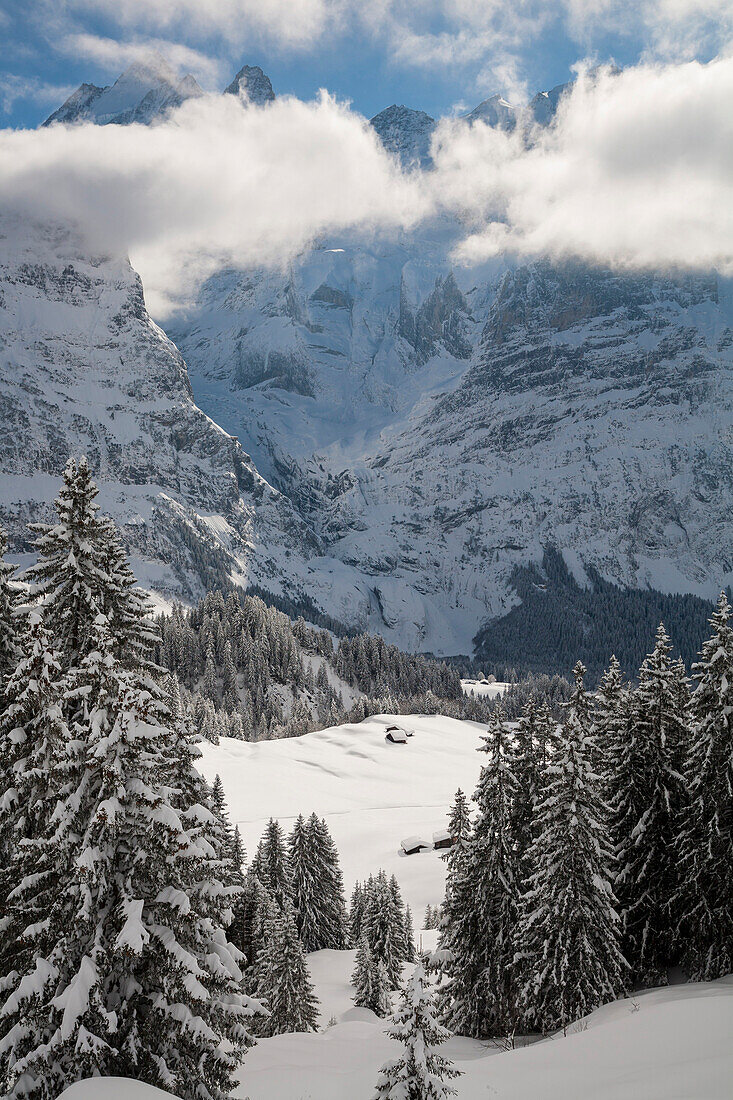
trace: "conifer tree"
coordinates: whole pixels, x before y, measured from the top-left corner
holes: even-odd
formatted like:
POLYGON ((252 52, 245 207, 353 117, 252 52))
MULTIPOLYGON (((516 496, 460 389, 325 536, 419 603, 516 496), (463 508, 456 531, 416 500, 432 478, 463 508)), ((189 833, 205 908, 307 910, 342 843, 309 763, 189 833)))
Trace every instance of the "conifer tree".
POLYGON ((271 898, 282 908, 291 895, 291 867, 285 839, 282 828, 277 820, 271 818, 266 826, 257 848, 251 867, 271 898))
POLYGON ((412 963, 416 962, 416 954, 414 934, 414 927, 411 908, 407 904, 405 908, 404 931, 404 936, 405 948, 404 961, 412 963))
POLYGON ((55 761, 60 760, 71 735, 62 714, 69 680, 61 669, 60 658, 37 610, 29 613, 27 630, 22 640, 22 657, 6 685, 5 708, 0 717, 0 997, 12 987, 12 974, 31 965, 31 948, 21 935, 26 924, 34 924, 33 915, 42 922, 49 899, 48 895, 40 890, 23 912, 13 911, 12 892, 18 886, 19 848, 43 834, 54 806, 54 797, 61 793, 49 784, 55 761))
POLYGON ((457 788, 454 801, 448 816, 448 831, 453 843, 441 857, 446 861, 450 871, 461 860, 465 852, 472 830, 469 802, 461 788, 457 788))
POLYGON ((386 1063, 381 1069, 376 1086, 375 1099, 394 1100, 399 1097, 405 1100, 441 1100, 457 1094, 457 1090, 448 1083, 460 1074, 448 1059, 439 1053, 438 1049, 449 1037, 449 1033, 437 1021, 430 989, 422 964, 418 963, 404 990, 400 996, 400 1004, 387 1031, 388 1035, 402 1045, 402 1052, 399 1057, 386 1063))
POLYGON ((630 718, 629 703, 629 694, 625 687, 620 666, 616 656, 612 655, 608 668, 601 678, 595 695, 593 717, 598 754, 599 771, 604 781, 603 792, 605 798, 616 798, 621 792, 617 790, 617 786, 624 783, 623 769, 620 765, 623 759, 630 736, 629 722, 630 718))
POLYGON ((325 822, 314 813, 306 822, 301 814, 297 820, 289 840, 289 853, 292 876, 292 898, 295 910, 297 927, 306 953, 327 948, 341 950, 345 945, 345 930, 346 918, 342 879, 338 861, 338 855, 325 822))
POLYGON ((256 984, 255 974, 260 952, 264 944, 265 927, 268 915, 274 904, 254 871, 250 868, 244 877, 242 891, 234 901, 233 920, 229 930, 229 935, 236 947, 243 953, 246 965, 246 984, 248 989, 252 990, 256 984))
POLYGON ((390 1009, 390 981, 383 961, 375 957, 370 948, 366 934, 363 934, 358 943, 354 970, 351 980, 355 988, 354 1001, 356 1007, 367 1008, 381 1018, 386 1016, 390 1009))
POLYGON ((397 924, 397 949, 401 961, 408 961, 407 925, 406 920, 405 907, 397 879, 394 873, 390 878, 389 883, 392 896, 392 918, 397 924))
POLYGON ((366 901, 364 889, 361 883, 356 881, 351 896, 349 912, 349 941, 352 946, 358 945, 362 934, 362 923, 364 910, 366 901))
POLYGON ((319 915, 320 935, 318 941, 322 947, 341 951, 346 945, 346 924, 347 920, 343 881, 338 852, 325 820, 313 812, 307 823, 313 852, 316 885, 320 911, 319 915))
POLYGON ((65 667, 77 666, 89 651, 96 616, 105 611, 105 603, 113 600, 112 585, 106 569, 106 545, 109 534, 109 524, 99 517, 96 499, 98 492, 85 457, 77 461, 70 459, 65 469, 63 484, 54 505, 58 519, 55 524, 32 524, 36 534, 37 563, 26 571, 25 578, 32 586, 32 592, 42 605, 45 623, 62 655, 65 667))
POLYGON ((236 871, 240 877, 243 877, 246 860, 246 852, 238 825, 235 825, 231 851, 232 861, 236 871))
POLYGON ((686 737, 686 715, 680 713, 678 676, 670 659, 671 645, 664 629, 660 624, 653 653, 646 658, 640 670, 638 686, 633 695, 632 739, 624 748, 615 782, 616 797, 611 807, 611 827, 618 840, 618 873, 616 888, 622 922, 624 952, 636 981, 651 985, 666 983, 666 973, 672 954, 669 906, 675 880, 674 842, 683 796, 682 779, 674 767, 686 737))
POLYGON ((682 962, 691 980, 713 980, 733 970, 733 629, 730 623, 731 609, 725 594, 721 594, 711 620, 712 634, 703 646, 699 661, 692 668, 698 684, 691 701, 692 735, 684 766, 688 799, 678 815, 679 829, 674 849, 679 874, 671 914, 678 925, 682 962))
POLYGON ((218 892, 198 881, 211 856, 174 810, 165 780, 171 740, 165 707, 116 661, 105 617, 99 614, 74 689, 82 703, 83 721, 49 763, 49 785, 61 795, 48 828, 20 848, 13 868, 19 884, 10 905, 10 917, 17 922, 44 902, 46 920, 25 925, 21 936, 31 944, 31 961, 19 975, 2 1011, 10 1024, 1 1045, 8 1062, 11 1098, 55 1095, 72 1081, 95 1075, 133 1077, 176 1092, 180 1097, 226 1098, 248 1036, 242 1021, 257 1008, 240 994, 237 955, 223 933, 218 892))
POLYGON ((362 931, 367 937, 372 954, 376 960, 381 961, 384 965, 391 988, 395 989, 399 985, 404 948, 404 918, 396 903, 395 895, 384 870, 380 870, 377 876, 371 879, 367 885, 367 896, 362 925, 362 931))
POLYGON ((308 971, 302 945, 298 936, 291 904, 286 900, 284 909, 274 909, 266 933, 264 946, 258 966, 258 978, 257 995, 270 1012, 258 1026, 258 1032, 263 1036, 271 1036, 288 1032, 304 1032, 317 1030, 318 1005, 308 971))
POLYGON ((7 537, 4 530, 0 527, 0 707, 2 707, 3 689, 6 680, 13 670, 20 657, 20 646, 19 631, 17 619, 18 597, 12 582, 14 567, 4 561, 4 557, 7 550, 7 537))
POLYGON ((452 1031, 478 1038, 509 1034, 514 1030, 517 1020, 514 971, 515 939, 519 890, 517 858, 512 816, 518 785, 513 769, 513 750, 501 710, 496 710, 492 718, 482 751, 488 754, 488 762, 482 767, 474 799, 479 809, 464 859, 450 872, 438 949, 433 960, 449 979, 438 991, 442 1020, 452 1031))
POLYGON ((514 773, 516 780, 516 791, 513 799, 512 818, 512 832, 516 847, 518 880, 522 881, 528 872, 527 855, 534 836, 534 821, 536 805, 539 797, 542 776, 540 759, 541 745, 541 723, 535 703, 530 699, 518 721, 515 734, 514 773))
POLYGON ((619 949, 618 922, 611 885, 612 855, 604 823, 604 808, 599 791, 599 781, 591 764, 596 752, 591 733, 588 701, 583 684, 584 667, 579 663, 574 670, 576 683, 557 751, 550 765, 542 800, 537 809, 537 833, 528 857, 533 870, 521 904, 519 937, 523 983, 522 998, 525 1019, 537 1020, 544 1031, 563 1027, 623 992, 627 967, 619 949))

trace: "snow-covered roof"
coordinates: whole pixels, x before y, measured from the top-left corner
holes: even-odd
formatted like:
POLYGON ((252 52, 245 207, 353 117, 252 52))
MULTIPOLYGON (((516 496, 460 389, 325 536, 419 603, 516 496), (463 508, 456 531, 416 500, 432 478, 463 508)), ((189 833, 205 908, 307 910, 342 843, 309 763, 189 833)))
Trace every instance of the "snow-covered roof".
POLYGON ((402 743, 406 743, 408 734, 404 730, 399 727, 393 726, 387 727, 387 736, 390 740, 402 743))
POLYGON ((433 843, 437 843, 448 840, 452 840, 452 835, 448 829, 443 829, 433 832, 433 843))
POLYGON ((410 851, 419 848, 431 848, 432 846, 430 842, 418 836, 411 836, 401 841, 401 848, 406 851, 410 851))

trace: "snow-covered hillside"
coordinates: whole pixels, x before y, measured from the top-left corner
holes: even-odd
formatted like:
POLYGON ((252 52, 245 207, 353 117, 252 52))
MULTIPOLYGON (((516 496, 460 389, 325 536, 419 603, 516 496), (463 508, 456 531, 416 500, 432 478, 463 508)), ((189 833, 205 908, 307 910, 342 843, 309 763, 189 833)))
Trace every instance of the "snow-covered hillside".
MULTIPOLYGON (((729 1040, 733 1029, 733 979, 724 979, 713 983, 681 985, 646 992, 602 1007, 573 1027, 569 1033, 505 1053, 493 1045, 459 1037, 452 1038, 443 1049, 463 1073, 456 1083, 459 1100, 486 1100, 486 1096, 515 1100, 728 1100, 733 1072, 733 1051, 729 1040)), ((396 1053, 396 1045, 384 1035, 385 1023, 363 1008, 338 1011, 346 1002, 353 952, 319 952, 309 958, 318 994, 336 1010, 337 1023, 318 1034, 288 1034, 262 1040, 247 1053, 236 1095, 242 1100, 371 1100, 379 1067, 396 1053)), ((62 1100, 161 1100, 169 1094, 133 1081, 114 1078, 77 1083, 62 1093, 62 1100)))
POLYGON ((202 773, 211 782, 216 774, 221 775, 232 820, 239 826, 246 849, 252 854, 268 819, 274 815, 288 831, 297 815, 314 811, 325 817, 340 854, 348 894, 355 882, 382 868, 397 876, 406 899, 420 918, 428 904, 439 904, 444 894, 445 864, 436 850, 410 856, 400 855, 400 841, 415 835, 431 840, 433 832, 445 828, 448 809, 459 786, 469 795, 473 793, 481 764, 480 736, 485 726, 438 716, 386 716, 376 716, 354 725, 342 725, 291 739, 250 743, 223 738, 219 745, 203 743, 202 773), (385 742, 385 729, 392 721, 415 731, 405 746, 385 742))
MULTIPOLYGON (((456 1083, 459 1100, 486 1100, 486 1096, 514 1100, 622 1100, 728 1100, 733 1058, 729 1039, 733 1025, 733 982, 725 980, 707 985, 684 985, 649 992, 602 1007, 572 1028, 570 1034, 504 1053, 492 1045, 456 1036, 442 1049, 463 1073, 456 1083)), ((241 1074, 240 1096, 255 1100, 345 1100, 371 1100, 379 1066, 395 1055, 396 1045, 384 1036, 384 1024, 365 1010, 352 1009, 343 1020, 320 1035, 284 1035, 259 1043, 248 1055, 241 1074)))

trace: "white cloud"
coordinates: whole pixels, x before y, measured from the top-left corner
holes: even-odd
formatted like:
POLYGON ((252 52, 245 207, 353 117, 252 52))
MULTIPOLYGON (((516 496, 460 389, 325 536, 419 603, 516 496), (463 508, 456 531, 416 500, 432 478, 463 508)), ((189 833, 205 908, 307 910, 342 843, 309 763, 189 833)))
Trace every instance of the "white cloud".
POLYGON ((468 131, 445 122, 437 138, 436 159, 441 202, 446 209, 461 211, 470 228, 455 255, 470 263, 504 252, 530 256, 573 257, 621 267, 716 267, 733 272, 733 58, 721 58, 711 63, 637 67, 615 75, 606 69, 594 78, 582 73, 573 92, 563 103, 556 126, 536 136, 529 148, 519 134, 507 135, 479 125, 468 131))
POLYGON ((115 21, 119 27, 156 34, 160 32, 193 35, 205 38, 218 34, 224 36, 228 42, 240 45, 255 35, 292 47, 311 45, 339 23, 343 13, 352 0, 66 0, 66 8, 72 13, 103 15, 115 21))
POLYGON ((364 118, 326 96, 312 104, 284 98, 265 108, 246 108, 234 97, 213 96, 186 103, 169 120, 152 127, 59 126, 40 131, 0 131, 0 202, 41 219, 83 219, 92 246, 101 250, 128 250, 143 278, 150 305, 160 314, 196 281, 222 264, 281 264, 321 234, 373 228, 390 233, 441 213, 456 219, 456 259, 471 264, 503 252, 519 256, 573 257, 623 268, 679 266, 733 270, 733 57, 706 64, 644 65, 619 74, 583 75, 563 104, 556 125, 525 143, 524 137, 445 119, 436 134, 434 172, 404 174, 385 153, 364 118))
POLYGON ((264 109, 245 108, 235 96, 213 96, 185 103, 170 120, 157 126, 99 127, 87 124, 36 131, 0 131, 0 202, 39 218, 82 220, 92 248, 127 251, 143 277, 149 301, 159 313, 196 279, 225 263, 281 263, 321 232, 355 226, 411 225, 426 213, 431 198, 416 181, 401 175, 364 119, 328 97, 310 104, 283 98, 264 109))
POLYGON ((208 86, 218 86, 229 70, 220 60, 212 58, 200 51, 170 40, 150 37, 128 41, 121 41, 88 33, 71 32, 61 35, 55 42, 56 49, 68 56, 86 58, 102 66, 123 69, 142 57, 155 53, 162 55, 177 71, 192 73, 208 86))

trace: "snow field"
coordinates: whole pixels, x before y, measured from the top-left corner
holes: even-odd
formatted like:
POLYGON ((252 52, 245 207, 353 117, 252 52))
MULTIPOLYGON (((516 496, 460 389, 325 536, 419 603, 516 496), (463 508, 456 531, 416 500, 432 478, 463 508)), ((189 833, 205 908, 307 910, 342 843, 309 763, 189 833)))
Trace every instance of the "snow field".
POLYGON ((461 679, 462 690, 465 695, 484 696, 493 699, 502 694, 511 686, 507 683, 497 681, 492 683, 471 679, 461 679))
MULTIPOLYGON (((728 979, 714 983, 676 986, 642 993, 635 1000, 624 1000, 600 1008, 566 1034, 505 1053, 493 1045, 455 1036, 441 1049, 464 1074, 455 1083, 461 1100, 729 1100, 733 1069, 733 981, 728 979)), ((316 1035, 283 1035, 260 1043, 248 1053, 241 1075, 240 1099, 265 1100, 371 1100, 379 1066, 397 1053, 397 1045, 384 1036, 384 1023, 365 1010, 351 1008, 341 1022, 316 1035)), ((335 960, 322 960, 310 956, 319 996, 337 983, 335 960), (325 984, 320 984, 323 970, 329 972, 325 984)), ((347 981, 345 957, 354 953, 318 953, 344 956, 340 978, 347 981)))
POLYGON ((475 788, 482 760, 478 749, 483 725, 439 716, 411 716, 379 715, 358 724, 345 724, 292 739, 251 743, 223 738, 218 746, 204 742, 201 769, 210 783, 217 773, 221 776, 232 820, 238 826, 250 857, 270 816, 278 818, 287 832, 299 813, 309 814, 314 810, 326 820, 339 852, 348 899, 355 880, 362 880, 382 868, 395 874, 419 929, 426 905, 440 903, 444 893, 445 865, 437 850, 406 856, 399 853, 401 839, 416 835, 432 841, 433 832, 445 827, 448 809, 459 785, 469 797, 475 788), (403 746, 385 742, 385 729, 391 723, 408 725, 416 734, 403 746))
MULTIPOLYGON (((442 1049, 464 1073, 456 1082, 459 1100, 721 1100, 729 1100, 733 1068, 733 978, 712 983, 674 986, 651 991, 600 1008, 568 1032, 528 1047, 504 1052, 491 1044, 453 1037, 442 1049)), ((317 1034, 285 1035, 260 1041, 247 1055, 236 1096, 242 1100, 370 1100, 380 1066, 397 1052, 397 1046, 384 1035, 384 1023, 365 1009, 346 1009, 337 1024, 317 1034)), ((160 1100, 170 1094, 130 1081, 114 1078, 77 1083, 63 1093, 63 1100, 160 1100)), ((353 952, 320 952, 310 957, 318 994, 334 1003, 345 994, 353 952)))

